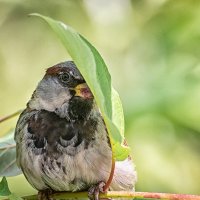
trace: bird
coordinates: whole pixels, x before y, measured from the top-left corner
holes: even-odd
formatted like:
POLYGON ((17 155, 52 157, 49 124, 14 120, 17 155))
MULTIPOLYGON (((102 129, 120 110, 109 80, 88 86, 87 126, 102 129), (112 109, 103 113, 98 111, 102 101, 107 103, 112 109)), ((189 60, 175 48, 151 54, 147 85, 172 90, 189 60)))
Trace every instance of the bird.
MULTIPOLYGON (((65 61, 48 68, 44 76, 37 86, 26 106, 25 110, 21 114, 17 122, 15 130, 16 152, 17 164, 21 169, 28 182, 38 191, 38 200, 51 200, 50 195, 55 192, 68 191, 66 192, 88 191, 89 199, 99 199, 99 192, 103 192, 102 188, 105 184, 110 174, 112 162, 112 152, 110 140, 103 118, 91 91, 82 75, 73 61, 65 61)), ((137 174, 131 156, 122 161, 115 161, 115 169, 112 181, 108 190, 116 191, 121 190, 134 191, 137 178, 137 174)))

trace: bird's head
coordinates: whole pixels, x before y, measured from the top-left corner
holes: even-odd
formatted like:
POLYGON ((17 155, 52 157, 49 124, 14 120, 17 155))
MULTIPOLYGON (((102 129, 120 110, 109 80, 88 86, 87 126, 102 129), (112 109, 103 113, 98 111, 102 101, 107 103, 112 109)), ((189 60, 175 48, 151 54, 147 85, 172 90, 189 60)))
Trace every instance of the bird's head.
POLYGON ((61 117, 65 117, 65 116, 68 111, 69 105, 74 102, 71 100, 76 100, 77 105, 85 102, 85 105, 88 105, 88 102, 93 102, 93 96, 91 92, 84 79, 75 65, 71 60, 66 62, 60 63, 52 67, 48 68, 45 75, 38 85, 36 89, 33 94, 32 98, 27 105, 32 109, 41 110, 46 110, 52 112, 58 112, 61 117))

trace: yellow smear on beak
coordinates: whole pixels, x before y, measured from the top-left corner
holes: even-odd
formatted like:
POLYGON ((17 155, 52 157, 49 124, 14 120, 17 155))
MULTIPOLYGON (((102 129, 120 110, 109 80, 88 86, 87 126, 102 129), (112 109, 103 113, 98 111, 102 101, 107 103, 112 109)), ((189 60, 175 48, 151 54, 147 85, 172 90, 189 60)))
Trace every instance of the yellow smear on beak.
POLYGON ((88 99, 93 97, 93 96, 87 84, 85 83, 83 83, 78 85, 74 88, 75 94, 75 96, 77 96, 88 99))

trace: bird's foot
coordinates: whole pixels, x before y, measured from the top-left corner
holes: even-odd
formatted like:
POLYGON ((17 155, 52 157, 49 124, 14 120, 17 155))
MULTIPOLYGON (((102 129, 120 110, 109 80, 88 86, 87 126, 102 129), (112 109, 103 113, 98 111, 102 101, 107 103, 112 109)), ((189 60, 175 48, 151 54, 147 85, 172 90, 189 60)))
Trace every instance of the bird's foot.
POLYGON ((99 200, 99 195, 100 193, 104 193, 107 191, 104 191, 104 189, 105 183, 102 181, 97 184, 90 187, 88 191, 88 196, 90 200, 99 200))
POLYGON ((49 196, 52 194, 53 194, 53 190, 49 189, 47 189, 45 190, 39 191, 38 194, 38 200, 52 200, 54 199, 49 196))

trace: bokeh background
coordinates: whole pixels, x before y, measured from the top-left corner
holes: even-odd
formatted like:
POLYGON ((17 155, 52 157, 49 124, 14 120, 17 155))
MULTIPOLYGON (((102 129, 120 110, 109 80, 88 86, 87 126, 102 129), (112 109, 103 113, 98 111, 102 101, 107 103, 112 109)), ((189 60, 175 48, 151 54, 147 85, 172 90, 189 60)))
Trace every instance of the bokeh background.
MULTIPOLYGON (((42 0, 0 0, 0 116, 6 115, 24 107, 30 97, 38 82, 42 78, 45 69, 61 61, 69 60, 70 58, 64 48, 51 30, 43 21, 33 17, 28 17, 29 13, 37 12, 62 21, 72 26, 89 40, 99 51, 108 65, 113 80, 113 84, 120 94, 124 107, 126 126, 126 135, 128 142, 132 149, 138 173, 137 191, 143 191, 200 194, 200 67, 200 0, 194 0, 84 0, 42 0)), ((21 174, 20 176, 8 178, 11 191, 21 195, 26 195, 34 192, 21 174)), ((16 118, 0 124, 0 136, 4 135, 16 126, 16 118)))

